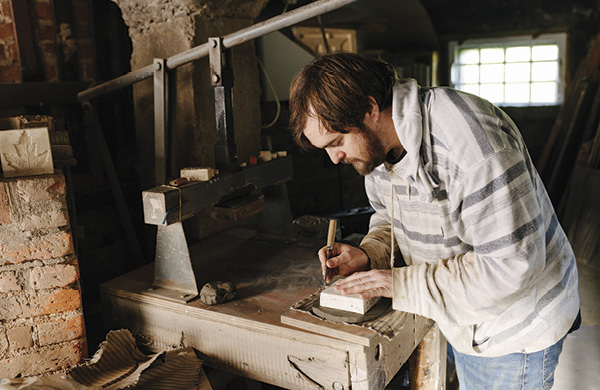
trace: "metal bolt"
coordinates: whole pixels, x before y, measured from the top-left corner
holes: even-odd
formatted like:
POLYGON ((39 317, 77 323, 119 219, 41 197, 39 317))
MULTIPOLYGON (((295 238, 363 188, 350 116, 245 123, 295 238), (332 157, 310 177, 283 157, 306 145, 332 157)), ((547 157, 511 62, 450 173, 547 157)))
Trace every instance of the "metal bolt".
POLYGON ((156 71, 162 70, 161 69, 162 66, 160 62, 155 62, 155 66, 154 66, 156 71))
POLYGON ((212 78, 213 83, 218 83, 220 81, 220 77, 216 74, 214 74, 213 73, 212 78))
POLYGON ((211 43, 211 47, 216 48, 218 45, 218 43, 216 39, 212 39, 210 41, 211 43))
POLYGON ((343 384, 342 384, 339 382, 334 382, 332 385, 333 389, 336 390, 343 390, 344 388, 343 384))

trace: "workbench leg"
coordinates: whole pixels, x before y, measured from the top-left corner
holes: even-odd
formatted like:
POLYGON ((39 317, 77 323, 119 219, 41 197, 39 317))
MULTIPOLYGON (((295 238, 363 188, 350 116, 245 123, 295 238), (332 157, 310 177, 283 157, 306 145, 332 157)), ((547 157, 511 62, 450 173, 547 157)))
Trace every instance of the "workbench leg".
POLYGON ((446 375, 447 341, 440 331, 438 325, 435 323, 417 347, 409 359, 410 369, 410 390, 444 390, 446 386, 446 375))

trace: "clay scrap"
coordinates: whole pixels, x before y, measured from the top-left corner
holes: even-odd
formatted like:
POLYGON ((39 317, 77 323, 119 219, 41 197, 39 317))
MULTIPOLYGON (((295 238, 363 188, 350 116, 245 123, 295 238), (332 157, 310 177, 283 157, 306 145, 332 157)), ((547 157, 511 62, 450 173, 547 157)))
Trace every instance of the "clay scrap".
POLYGON ((222 303, 231 300, 235 297, 237 288, 233 283, 229 282, 216 281, 206 283, 202 288, 200 294, 200 300, 204 303, 208 305, 212 305, 222 303))

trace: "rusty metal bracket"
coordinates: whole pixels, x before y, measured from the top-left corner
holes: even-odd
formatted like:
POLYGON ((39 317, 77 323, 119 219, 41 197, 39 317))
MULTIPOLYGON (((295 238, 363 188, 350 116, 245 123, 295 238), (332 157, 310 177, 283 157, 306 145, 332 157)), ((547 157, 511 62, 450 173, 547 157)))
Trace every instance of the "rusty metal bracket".
POLYGON ((215 147, 215 164, 218 169, 228 172, 239 170, 239 166, 237 163, 237 150, 234 138, 233 113, 232 93, 233 85, 233 73, 231 68, 230 51, 224 51, 221 37, 211 37, 209 40, 209 57, 211 84, 214 88, 217 141, 215 147))
POLYGON ((153 77, 154 95, 154 127, 155 149, 155 185, 165 184, 167 179, 167 158, 168 136, 168 79, 165 59, 154 58, 154 73, 153 77))

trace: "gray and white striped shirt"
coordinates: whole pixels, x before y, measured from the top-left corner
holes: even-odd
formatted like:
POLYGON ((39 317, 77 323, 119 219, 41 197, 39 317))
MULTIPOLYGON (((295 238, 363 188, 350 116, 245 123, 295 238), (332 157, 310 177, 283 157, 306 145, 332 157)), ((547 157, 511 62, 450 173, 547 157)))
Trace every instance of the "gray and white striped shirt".
POLYGON ((375 212, 370 221, 370 230, 360 246, 369 256, 373 268, 390 268, 390 230, 393 226, 396 244, 407 266, 394 268, 394 308, 434 319, 448 340, 461 353, 483 356, 498 356, 521 351, 535 352, 554 344, 567 333, 578 313, 577 272, 574 255, 516 125, 503 111, 486 101, 475 96, 447 88, 420 88, 413 79, 396 82, 392 107, 395 129, 408 155, 395 165, 383 164, 365 178, 366 191, 375 212), (392 206, 394 219, 391 224, 392 206))

